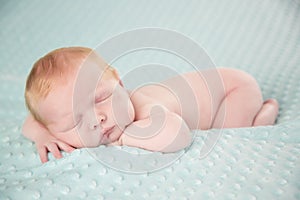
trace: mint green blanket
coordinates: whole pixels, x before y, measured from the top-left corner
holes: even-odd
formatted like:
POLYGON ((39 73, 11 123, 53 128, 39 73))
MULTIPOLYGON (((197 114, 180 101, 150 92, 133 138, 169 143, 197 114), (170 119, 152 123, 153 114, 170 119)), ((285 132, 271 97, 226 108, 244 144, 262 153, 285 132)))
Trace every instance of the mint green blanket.
MULTIPOLYGON (((13 0, 1 2, 0 11, 0 94, 0 199, 225 199, 300 199, 300 40, 300 3, 296 0, 245 0, 161 1, 49 1, 21 1, 13 0), (44 165, 40 163, 34 144, 21 135, 21 125, 27 113, 25 108, 23 94, 26 77, 34 61, 50 50, 65 46, 87 46, 94 48, 102 42, 119 33, 142 27, 155 27, 174 30, 192 39, 203 47, 217 66, 225 66, 239 68, 251 74, 258 80, 265 98, 276 98, 280 104, 280 113, 276 126, 222 130, 214 148, 204 157, 201 152, 207 136, 220 133, 218 129, 201 132, 195 131, 195 140, 190 148, 162 166, 156 158, 160 158, 164 155, 144 160, 138 158, 148 153, 134 148, 124 147, 120 149, 136 155, 134 160, 121 160, 112 154, 117 147, 100 147, 96 149, 79 149, 70 154, 65 153, 63 159, 55 160, 50 154, 50 161, 44 165), (98 157, 93 156, 98 153, 98 157)), ((181 63, 167 56, 157 57, 150 52, 145 58, 145 62, 159 62, 164 59, 180 72, 186 70, 181 63)), ((137 64, 136 60, 142 58, 137 51, 127 59, 116 62, 116 66, 126 70, 137 64)), ((146 72, 144 77, 136 77, 141 80, 148 77, 146 72)))

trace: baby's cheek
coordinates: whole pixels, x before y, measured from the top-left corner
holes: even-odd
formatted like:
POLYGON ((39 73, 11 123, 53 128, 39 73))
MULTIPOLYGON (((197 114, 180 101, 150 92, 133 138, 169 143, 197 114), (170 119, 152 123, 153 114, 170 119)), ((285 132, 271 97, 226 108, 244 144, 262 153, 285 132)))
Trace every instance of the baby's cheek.
POLYGON ((128 107, 128 116, 129 114, 130 123, 134 121, 135 115, 135 113, 133 105, 131 101, 130 100, 128 107))
POLYGON ((123 127, 129 124, 133 121, 134 117, 134 113, 132 107, 131 109, 130 103, 128 106, 128 103, 120 103, 113 106, 113 114, 115 122, 118 126, 123 127))
POLYGON ((75 131, 71 131, 69 132, 61 133, 57 133, 53 134, 56 138, 74 147, 78 148, 82 148, 83 146, 83 145, 79 136, 75 131))
POLYGON ((112 101, 112 114, 116 123, 118 126, 123 127, 131 123, 134 119, 134 111, 133 106, 127 93, 125 90, 122 90, 117 92, 117 94, 113 96, 112 101))
POLYGON ((92 130, 85 127, 80 127, 82 128, 78 128, 77 131, 78 139, 79 137, 81 147, 96 147, 100 145, 101 137, 102 139, 102 134, 99 133, 102 132, 98 129, 92 130))

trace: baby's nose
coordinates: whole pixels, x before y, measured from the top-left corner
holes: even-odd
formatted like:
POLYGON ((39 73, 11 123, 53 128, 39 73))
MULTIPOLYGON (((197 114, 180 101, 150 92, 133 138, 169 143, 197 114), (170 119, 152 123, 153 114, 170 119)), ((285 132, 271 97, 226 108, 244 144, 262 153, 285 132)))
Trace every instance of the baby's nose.
POLYGON ((107 118, 106 115, 102 114, 99 116, 99 122, 101 123, 105 122, 107 118))
POLYGON ((106 115, 102 114, 100 115, 99 115, 97 120, 94 121, 94 123, 90 123, 90 129, 94 130, 101 127, 101 123, 102 125, 106 120, 107 119, 106 115))

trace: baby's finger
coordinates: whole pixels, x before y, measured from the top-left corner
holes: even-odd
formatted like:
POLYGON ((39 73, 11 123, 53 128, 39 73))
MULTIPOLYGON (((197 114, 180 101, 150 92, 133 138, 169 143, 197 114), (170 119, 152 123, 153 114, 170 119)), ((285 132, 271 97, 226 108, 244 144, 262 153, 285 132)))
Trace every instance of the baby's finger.
POLYGON ((75 148, 63 142, 57 142, 58 145, 60 149, 64 151, 69 153, 75 150, 75 148))
POLYGON ((44 147, 38 147, 37 149, 41 162, 44 163, 48 161, 48 152, 46 148, 47 147, 42 146, 44 147))
POLYGON ((52 143, 48 145, 47 146, 48 150, 53 154, 56 159, 58 159, 62 158, 62 155, 59 149, 58 148, 57 144, 53 143, 52 143))

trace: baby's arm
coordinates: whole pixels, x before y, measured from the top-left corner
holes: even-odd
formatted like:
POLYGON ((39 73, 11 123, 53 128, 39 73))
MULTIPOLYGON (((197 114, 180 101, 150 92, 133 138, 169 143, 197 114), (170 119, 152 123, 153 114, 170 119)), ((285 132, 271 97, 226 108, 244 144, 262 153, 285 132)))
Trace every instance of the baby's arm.
POLYGON ((70 152, 74 150, 74 148, 66 143, 58 139, 51 135, 49 131, 43 125, 37 121, 36 121, 32 115, 28 115, 23 125, 22 131, 24 136, 33 141, 36 145, 37 150, 39 154, 40 158, 43 163, 48 161, 48 155, 47 157, 48 152, 51 152, 54 156, 56 158, 61 158, 62 156, 60 150, 63 150, 67 152, 70 152))
POLYGON ((119 142, 120 145, 124 145, 142 148, 148 150, 152 151, 167 152, 174 152, 182 149, 190 145, 191 141, 191 134, 189 129, 186 123, 180 116, 165 109, 155 109, 156 111, 152 110, 150 116, 144 119, 136 121, 125 129, 123 135, 120 137, 119 142))

